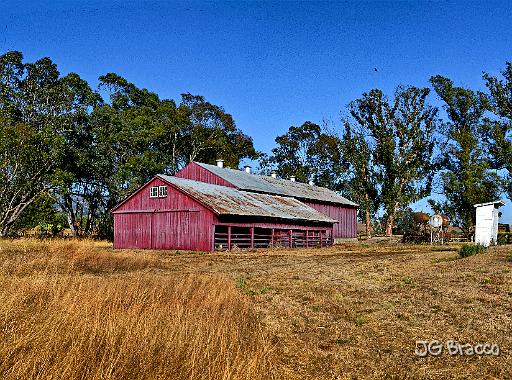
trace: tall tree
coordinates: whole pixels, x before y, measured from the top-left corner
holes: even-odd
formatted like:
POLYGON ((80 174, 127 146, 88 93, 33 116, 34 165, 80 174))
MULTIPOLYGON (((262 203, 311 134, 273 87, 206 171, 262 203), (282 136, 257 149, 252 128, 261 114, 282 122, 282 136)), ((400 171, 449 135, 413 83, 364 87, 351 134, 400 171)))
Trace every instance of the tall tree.
POLYGON ((512 200, 512 62, 507 62, 505 69, 501 72, 502 78, 497 77, 489 74, 484 74, 484 79, 489 92, 489 110, 495 114, 496 118, 489 120, 485 123, 485 135, 494 168, 499 169, 505 169, 508 174, 505 183, 505 189, 508 193, 508 197, 512 200))
POLYGON ((222 158, 227 166, 238 167, 241 159, 245 158, 256 159, 260 156, 255 149, 251 138, 238 129, 232 116, 226 112, 222 107, 209 103, 204 97, 186 93, 182 95, 180 107, 186 113, 188 120, 184 141, 183 141, 185 149, 187 155, 186 162, 195 161, 214 163, 216 159, 222 158))
POLYGON ((348 197, 352 200, 359 204, 358 214, 360 219, 364 221, 367 237, 371 239, 372 231, 372 220, 375 216, 380 204, 377 183, 377 175, 374 164, 374 152, 368 142, 361 128, 356 129, 348 122, 346 122, 342 143, 345 158, 349 163, 349 175, 345 181, 344 187, 348 197))
POLYGON ((173 100, 161 100, 158 95, 145 89, 141 89, 114 73, 100 77, 100 88, 108 93, 108 100, 94 111, 92 117, 94 141, 96 145, 95 170, 97 176, 101 179, 102 220, 100 224, 111 234, 112 221, 108 211, 123 198, 158 173, 174 174, 192 160, 207 162, 213 162, 221 156, 228 165, 237 167, 242 158, 256 158, 257 154, 251 138, 237 128, 232 117, 221 108, 208 102, 202 97, 183 93, 181 102, 178 106, 173 100))
POLYGON ((25 209, 41 196, 56 188, 62 177, 62 163, 67 159, 66 154, 67 136, 80 126, 82 120, 80 116, 83 106, 83 100, 74 84, 80 81, 76 74, 70 74, 62 78, 56 66, 49 58, 44 58, 32 63, 24 63, 21 52, 10 52, 0 56, 0 236, 6 236, 13 225, 20 217, 25 209))
POLYGON ((448 121, 445 126, 445 134, 448 140, 442 147, 443 160, 440 176, 442 191, 447 201, 430 201, 434 210, 448 215, 455 225, 460 226, 468 237, 472 234, 475 218, 474 204, 495 200, 500 195, 500 179, 498 175, 490 170, 491 164, 486 156, 482 144, 482 131, 484 127, 483 117, 487 107, 487 101, 485 95, 480 92, 475 92, 465 88, 455 86, 450 79, 440 76, 434 76, 430 80, 437 94, 445 103, 444 107, 448 117, 448 121))
POLYGON ((436 168, 434 155, 435 137, 438 128, 437 109, 427 104, 428 88, 400 87, 396 91, 392 102, 378 89, 372 90, 350 104, 349 109, 353 120, 367 140, 367 144, 372 150, 372 157, 378 181, 379 198, 384 208, 386 220, 386 235, 391 237, 396 216, 398 211, 430 194, 432 181, 436 168))
POLYGON ((260 164, 264 171, 275 169, 280 177, 285 178, 295 176, 298 181, 303 182, 313 181, 315 184, 335 190, 339 190, 346 170, 346 164, 343 160, 343 153, 341 148, 340 139, 337 135, 314 123, 307 121, 299 127, 291 126, 286 134, 276 137, 277 148, 272 149, 271 155, 261 159, 260 164))

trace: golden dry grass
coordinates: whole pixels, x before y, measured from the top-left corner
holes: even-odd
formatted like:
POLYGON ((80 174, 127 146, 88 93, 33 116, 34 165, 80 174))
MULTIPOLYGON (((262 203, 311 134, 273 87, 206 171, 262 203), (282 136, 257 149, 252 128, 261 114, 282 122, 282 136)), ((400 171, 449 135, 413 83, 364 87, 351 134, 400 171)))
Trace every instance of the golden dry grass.
POLYGON ((456 378, 511 378, 512 368, 512 275, 511 248, 496 248, 477 256, 456 260, 456 246, 432 247, 381 243, 351 244, 324 249, 264 251, 234 254, 177 254, 173 252, 113 251, 108 243, 68 241, 64 242, 19 241, 0 241, 0 378, 69 378, 268 379, 422 378, 433 379, 456 378), (445 353, 439 357, 417 358, 414 354, 415 340, 453 339, 461 343, 489 342, 500 344, 500 357, 452 357, 445 353))
POLYGON ((147 271, 148 267, 159 268, 154 254, 138 255, 111 252, 105 245, 88 242, 51 242, 17 241, 12 243, 2 242, 0 253, 0 378, 7 379, 253 379, 284 376, 272 344, 259 323, 251 301, 236 289, 233 282, 220 275, 177 274, 167 275, 147 271))

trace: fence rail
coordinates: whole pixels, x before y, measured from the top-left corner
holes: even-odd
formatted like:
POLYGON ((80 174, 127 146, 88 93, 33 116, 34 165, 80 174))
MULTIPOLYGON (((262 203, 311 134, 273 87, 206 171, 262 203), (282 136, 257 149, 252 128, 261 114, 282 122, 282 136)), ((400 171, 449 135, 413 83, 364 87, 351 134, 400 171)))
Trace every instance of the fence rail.
POLYGON ((333 242, 330 230, 297 230, 263 229, 257 228, 252 233, 250 228, 246 228, 245 231, 241 232, 244 228, 236 226, 236 230, 229 232, 227 226, 216 226, 214 237, 214 242, 215 250, 220 251, 229 250, 236 247, 241 249, 256 248, 309 248, 331 246, 333 242))

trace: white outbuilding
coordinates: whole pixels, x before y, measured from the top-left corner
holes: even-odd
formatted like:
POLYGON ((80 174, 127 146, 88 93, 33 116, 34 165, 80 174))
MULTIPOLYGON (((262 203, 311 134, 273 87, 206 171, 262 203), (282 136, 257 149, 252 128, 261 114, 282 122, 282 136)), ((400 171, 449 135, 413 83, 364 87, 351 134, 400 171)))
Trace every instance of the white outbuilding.
POLYGON ((490 202, 473 205, 476 209, 475 243, 480 244, 485 246, 496 245, 498 232, 499 207, 506 205, 502 200, 498 200, 490 202))

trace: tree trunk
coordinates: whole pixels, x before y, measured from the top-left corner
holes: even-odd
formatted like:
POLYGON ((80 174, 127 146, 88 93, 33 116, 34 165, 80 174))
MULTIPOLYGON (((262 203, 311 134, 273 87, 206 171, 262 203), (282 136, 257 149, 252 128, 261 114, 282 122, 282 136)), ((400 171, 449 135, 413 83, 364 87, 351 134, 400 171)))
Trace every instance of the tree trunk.
POLYGON ((386 221, 386 226, 385 233, 387 237, 391 237, 393 233, 394 217, 394 213, 393 213, 389 215, 386 221))
POLYGON ((76 219, 76 215, 73 206, 73 201, 70 195, 67 194, 63 196, 64 201, 62 205, 65 211, 66 211, 67 219, 69 227, 72 231, 73 237, 78 237, 79 233, 78 225, 76 219))
POLYGON ((9 227, 5 226, 3 226, 0 230, 0 238, 7 237, 9 231, 9 227))
POLYGON ((370 210, 367 206, 365 213, 365 214, 366 234, 368 239, 370 239, 372 234, 371 218, 370 214, 370 210))
POLYGON ((386 227, 385 232, 387 237, 391 237, 393 234, 393 228, 396 215, 399 205, 400 204, 396 203, 395 204, 391 212, 389 212, 386 222, 386 227))

